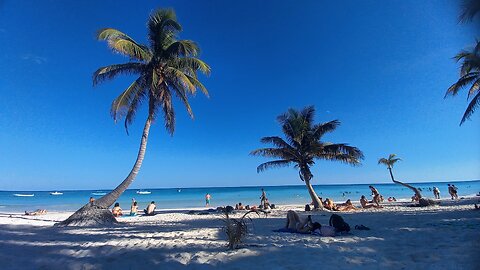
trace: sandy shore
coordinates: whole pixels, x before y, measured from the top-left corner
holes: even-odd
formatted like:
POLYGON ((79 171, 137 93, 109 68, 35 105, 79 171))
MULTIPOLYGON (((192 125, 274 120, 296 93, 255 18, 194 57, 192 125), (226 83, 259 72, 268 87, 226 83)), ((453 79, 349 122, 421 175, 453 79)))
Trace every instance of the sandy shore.
MULTIPOLYGON (((297 209, 303 216, 302 206, 281 206, 266 217, 253 217, 253 224, 242 248, 232 251, 227 250, 221 214, 198 215, 188 214, 186 210, 169 210, 152 217, 137 217, 119 218, 120 224, 112 228, 57 228, 51 226, 56 222, 64 219, 71 213, 51 213, 41 216, 24 216, 19 213, 0 213, 0 269, 176 269, 180 268, 197 269, 304 269, 313 267, 323 269, 480 269, 480 211, 473 209, 473 202, 477 202, 479 198, 469 198, 458 202, 442 201, 442 206, 423 208, 408 207, 406 203, 386 204, 384 209, 365 210, 340 214, 352 228, 359 223, 371 227, 370 231, 352 230, 350 235, 328 237, 272 232, 285 225, 286 210, 297 209)), ((330 216, 329 212, 309 212, 314 220, 326 225, 330 216)))

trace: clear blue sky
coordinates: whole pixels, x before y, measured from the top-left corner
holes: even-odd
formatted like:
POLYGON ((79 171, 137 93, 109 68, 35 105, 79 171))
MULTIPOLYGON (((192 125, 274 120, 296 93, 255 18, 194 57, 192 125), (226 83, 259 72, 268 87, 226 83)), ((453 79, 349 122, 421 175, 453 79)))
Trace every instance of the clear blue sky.
POLYGON ((202 49, 201 57, 212 66, 212 75, 203 80, 211 94, 211 99, 198 95, 191 100, 196 118, 190 121, 181 104, 177 103, 177 127, 174 137, 169 136, 160 121, 152 127, 144 165, 131 188, 302 184, 292 167, 256 174, 256 166, 265 159, 248 156, 250 151, 261 146, 260 137, 282 133, 274 118, 290 107, 317 106, 317 121, 341 120, 342 126, 324 139, 334 142, 347 142, 362 149, 366 158, 360 168, 320 160, 313 169, 315 183, 373 183, 390 181, 387 170, 377 164, 378 158, 395 152, 404 160, 394 168, 398 178, 409 182, 464 180, 480 179, 480 112, 459 128, 459 122, 467 104, 465 91, 455 98, 443 100, 446 89, 458 77, 458 66, 451 58, 457 51, 475 41, 471 26, 457 24, 458 6, 452 1, 226 1, 4 1, 0 6, 0 190, 106 189, 115 187, 129 172, 136 156, 145 115, 141 110, 127 137, 122 123, 115 125, 109 114, 110 103, 133 78, 126 77, 92 88, 91 75, 98 67, 128 61, 123 56, 111 54, 105 43, 95 41, 94 34, 99 28, 110 27, 122 30, 140 42, 145 42, 147 16, 155 7, 173 7, 184 29, 180 37, 197 41, 202 49))

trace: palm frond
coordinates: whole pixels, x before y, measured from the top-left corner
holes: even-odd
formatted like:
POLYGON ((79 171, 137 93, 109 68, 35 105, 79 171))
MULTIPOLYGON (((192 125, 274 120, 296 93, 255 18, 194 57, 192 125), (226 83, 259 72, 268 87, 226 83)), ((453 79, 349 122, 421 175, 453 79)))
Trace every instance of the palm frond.
POLYGON ((476 96, 472 99, 467 108, 464 114, 460 123, 460 125, 461 125, 472 116, 476 109, 480 104, 480 92, 477 92, 476 96))
POLYGON ((250 152, 250 155, 255 156, 272 157, 284 159, 293 159, 295 158, 291 153, 289 149, 285 148, 260 148, 262 149, 257 149, 250 152))
POLYGON ((186 108, 188 113, 193 120, 194 117, 193 112, 189 103, 186 91, 185 90, 182 86, 177 84, 178 83, 174 83, 170 86, 176 91, 174 91, 176 95, 184 104, 185 108, 186 108))
POLYGON ((111 114, 115 122, 127 114, 132 101, 137 97, 135 96, 141 96, 142 92, 144 88, 144 82, 143 77, 139 77, 125 90, 112 102, 111 109, 111 114))
POLYGON ((178 56, 176 57, 185 56, 189 56, 193 57, 197 56, 200 52, 198 45, 194 42, 190 40, 178 40, 169 45, 165 50, 165 53, 170 56, 178 56))
POLYGON ((282 148, 294 150, 292 146, 291 146, 281 138, 276 136, 272 136, 270 137, 265 137, 261 138, 260 142, 265 144, 270 143, 280 148, 282 148))
POLYGON ((468 92, 467 100, 471 98, 471 97, 476 94, 475 93, 479 91, 480 87, 480 77, 479 75, 475 82, 473 82, 471 87, 468 92))
POLYGON ((455 96, 462 88, 471 83, 475 80, 479 78, 479 72, 473 72, 465 75, 461 77, 458 81, 448 88, 448 89, 444 97, 445 98, 449 96, 455 96))
POLYGON ((257 173, 264 171, 268 169, 282 167, 287 167, 293 163, 295 161, 289 160, 274 160, 276 161, 271 161, 260 164, 257 168, 257 173))
MULTIPOLYGON (((193 71, 199 71, 206 75, 210 75, 211 69, 209 65, 203 61, 195 57, 183 57, 179 58, 174 58, 171 60, 173 62, 168 65, 176 68, 180 70, 189 69, 193 71)), ((192 76, 196 73, 192 72, 191 76, 192 76)))
POLYGON ((131 63, 119 64, 111 65, 99 68, 93 75, 93 84, 94 86, 104 81, 113 79, 119 75, 130 74, 138 74, 142 72, 145 68, 145 64, 141 63, 129 62, 131 63))
POLYGON ((471 22, 480 12, 480 1, 476 0, 463 0, 462 3, 462 9, 461 13, 459 17, 459 21, 460 23, 464 23, 471 22))
POLYGON ((124 33, 118 30, 111 28, 105 28, 98 31, 97 36, 97 40, 106 40, 110 48, 116 52, 137 60, 144 61, 150 61, 152 55, 149 49, 145 46, 138 43, 124 33))
POLYGON ((320 152, 316 152, 315 155, 320 158, 328 160, 340 161, 352 165, 357 165, 361 164, 361 161, 364 157, 363 153, 359 149, 355 147, 350 146, 346 144, 326 144, 320 152))
POLYGON ((333 132, 340 124, 340 121, 336 120, 332 120, 334 121, 331 121, 323 123, 316 125, 314 125, 313 130, 313 134, 314 138, 319 139, 325 134, 329 132, 333 132))

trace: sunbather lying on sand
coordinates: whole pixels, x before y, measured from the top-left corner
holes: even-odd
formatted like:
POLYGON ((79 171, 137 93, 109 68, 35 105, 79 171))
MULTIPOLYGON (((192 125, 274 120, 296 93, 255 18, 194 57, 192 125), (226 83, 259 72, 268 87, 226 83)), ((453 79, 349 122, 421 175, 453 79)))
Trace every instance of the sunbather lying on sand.
POLYGON ((290 230, 291 232, 308 233, 320 227, 317 224, 312 223, 311 217, 310 215, 305 218, 300 218, 300 217, 295 211, 291 210, 290 209, 287 213, 287 218, 286 229, 290 230))
POLYGON ((363 195, 362 194, 360 201, 361 206, 366 209, 374 207, 372 208, 383 208, 383 207, 378 205, 369 203, 365 196, 363 195))
POLYGON ((329 210, 336 211, 338 211, 337 207, 334 203, 332 199, 328 198, 327 198, 324 203, 323 202, 325 208, 329 210))
POLYGON ((338 204, 337 206, 337 210, 340 211, 355 211, 357 209, 352 203, 350 199, 349 199, 344 203, 342 204, 338 204))
POLYGON ((42 215, 47 214, 47 210, 43 209, 37 209, 37 210, 29 212, 25 211, 25 215, 42 215))
POLYGON ((334 227, 330 226, 322 225, 317 222, 313 222, 310 215, 305 218, 301 218, 295 211, 289 210, 287 213, 287 223, 285 229, 279 231, 308 234, 309 233, 315 234, 323 236, 335 236, 336 231, 334 227))

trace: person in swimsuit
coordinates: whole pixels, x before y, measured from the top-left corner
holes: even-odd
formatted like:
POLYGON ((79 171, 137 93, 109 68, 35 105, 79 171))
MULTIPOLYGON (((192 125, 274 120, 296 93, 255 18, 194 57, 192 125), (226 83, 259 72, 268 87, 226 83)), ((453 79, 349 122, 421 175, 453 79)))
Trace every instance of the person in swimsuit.
POLYGON ((362 195, 360 201, 360 205, 361 203, 362 208, 368 209, 369 208, 383 208, 380 206, 378 206, 374 204, 370 204, 364 195, 362 195))
POLYGON ((47 214, 47 210, 43 209, 37 209, 37 210, 29 212, 25 211, 25 215, 42 215, 47 214))
POLYGON ((206 207, 210 206, 211 196, 208 192, 205 196, 206 207))
POLYGON ((349 198, 345 203, 337 205, 337 210, 340 211, 355 211, 357 209, 353 204, 349 198))
POLYGON ((147 209, 144 209, 144 211, 145 215, 150 216, 156 215, 155 214, 155 212, 156 206, 154 201, 152 201, 147 207, 147 209))
POLYGON ((130 216, 136 216, 138 213, 138 205, 136 201, 134 200, 133 200, 130 211, 130 216))
POLYGON ((118 202, 116 203, 115 204, 112 210, 112 212, 113 216, 118 217, 123 215, 122 210, 120 207, 118 202))

